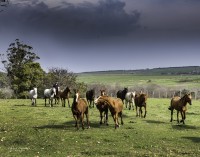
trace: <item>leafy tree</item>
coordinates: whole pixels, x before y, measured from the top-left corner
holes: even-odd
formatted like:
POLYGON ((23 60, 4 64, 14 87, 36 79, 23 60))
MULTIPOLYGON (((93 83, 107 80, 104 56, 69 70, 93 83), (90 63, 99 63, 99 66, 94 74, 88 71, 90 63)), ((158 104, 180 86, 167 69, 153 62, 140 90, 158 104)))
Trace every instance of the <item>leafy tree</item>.
POLYGON ((66 69, 54 67, 52 68, 50 68, 48 73, 47 75, 47 79, 45 80, 48 80, 48 86, 52 86, 55 82, 58 82, 60 87, 65 88, 66 86, 73 87, 75 86, 76 82, 77 75, 76 75, 72 72, 71 72, 66 69))
MULTIPOLYGON (((55 67, 51 68, 50 67, 48 74, 47 72, 46 76, 44 80, 46 81, 42 84, 45 84, 46 88, 48 88, 52 87, 52 86, 55 82, 59 82, 58 83, 62 90, 63 89, 67 87, 67 86, 72 89, 71 90, 75 89, 79 89, 80 92, 83 93, 86 91, 87 87, 85 83, 81 82, 77 82, 77 75, 70 71, 69 71, 66 69, 55 67)), ((73 92, 72 90, 71 92, 73 92)))
POLYGON ((10 81, 11 89, 13 89, 16 96, 22 98, 20 97, 25 97, 27 96, 27 92, 31 87, 39 85, 43 77, 44 72, 40 66, 40 65, 41 64, 33 62, 40 58, 36 55, 36 54, 32 52, 33 48, 19 41, 20 40, 16 38, 15 43, 11 43, 7 51, 6 55, 7 59, 2 61, 7 72, 7 75, 10 81))

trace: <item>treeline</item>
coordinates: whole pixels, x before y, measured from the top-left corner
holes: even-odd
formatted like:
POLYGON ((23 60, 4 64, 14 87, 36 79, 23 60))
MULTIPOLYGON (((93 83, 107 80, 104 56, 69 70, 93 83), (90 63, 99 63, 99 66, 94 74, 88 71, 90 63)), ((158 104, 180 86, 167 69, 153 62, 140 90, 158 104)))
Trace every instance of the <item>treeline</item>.
MULTIPOLYGON (((194 88, 174 87, 160 86, 156 84, 150 84, 146 85, 139 85, 131 86, 127 87, 129 92, 133 92, 140 93, 142 90, 142 92, 147 94, 149 98, 168 98, 170 99, 175 96, 179 96, 181 97, 187 93, 191 93, 193 99, 200 99, 200 92, 198 88, 194 88)), ((100 95, 100 90, 104 89, 105 90, 107 95, 115 97, 118 90, 122 90, 126 87, 124 87, 119 84, 111 85, 95 83, 96 84, 92 84, 88 85, 89 90, 90 89, 94 89, 95 91, 95 95, 98 96, 100 95)))
POLYGON ((200 66, 185 66, 181 67, 170 67, 160 68, 146 69, 130 70, 114 70, 102 71, 86 72, 82 73, 91 74, 125 74, 142 75, 200 75, 200 66))
POLYGON ((32 47, 23 43, 18 39, 16 39, 15 42, 10 44, 8 49, 6 53, 0 54, 1 58, 1 61, 4 66, 4 72, 0 73, 0 98, 28 98, 28 91, 34 87, 38 87, 38 96, 43 98, 43 93, 44 89, 52 87, 55 82, 58 82, 62 90, 68 86, 72 88, 77 88, 81 91, 86 91, 86 85, 82 82, 77 82, 77 75, 70 71, 66 69, 57 67, 53 67, 48 70, 48 72, 45 72, 37 61, 40 57, 34 53, 32 47))

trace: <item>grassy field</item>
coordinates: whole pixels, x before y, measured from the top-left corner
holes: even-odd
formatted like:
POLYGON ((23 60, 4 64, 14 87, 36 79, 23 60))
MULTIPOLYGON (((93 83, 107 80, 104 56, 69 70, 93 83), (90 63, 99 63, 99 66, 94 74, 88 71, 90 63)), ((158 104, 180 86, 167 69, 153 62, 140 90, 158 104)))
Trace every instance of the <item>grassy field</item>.
MULTIPOLYGON (((126 109, 123 110, 124 118, 124 125, 115 130, 114 127, 114 122, 109 114, 109 126, 99 125, 99 111, 95 108, 90 108, 90 116, 91 128, 77 131, 74 126, 74 121, 70 108, 64 108, 59 105, 52 108, 48 107, 44 107, 44 100, 40 99, 37 107, 31 107, 30 100, 22 100, 16 99, 4 100, 0 100, 0 156, 3 157, 30 157, 48 157, 52 156, 61 157, 70 157, 99 156, 97 157, 105 156, 110 157, 115 156, 119 157, 130 156, 163 156, 186 157, 190 156, 195 157, 200 156, 200 125, 199 121, 200 113, 200 101, 193 101, 192 106, 188 106, 187 118, 184 125, 177 125, 176 121, 170 122, 170 111, 167 109, 170 101, 169 99, 152 99, 148 99, 148 110, 146 119, 135 117, 135 111, 126 109)), ((174 120, 176 120, 176 114, 174 114, 174 120)))
POLYGON ((87 74, 79 74, 78 77, 78 81, 87 83, 88 84, 100 83, 104 84, 115 85, 117 84, 123 86, 131 87, 137 85, 139 86, 142 85, 156 84, 161 86, 172 87, 176 86, 177 87, 181 86, 193 88, 194 87, 200 87, 200 75, 143 75, 123 74, 94 74, 91 73, 87 74))

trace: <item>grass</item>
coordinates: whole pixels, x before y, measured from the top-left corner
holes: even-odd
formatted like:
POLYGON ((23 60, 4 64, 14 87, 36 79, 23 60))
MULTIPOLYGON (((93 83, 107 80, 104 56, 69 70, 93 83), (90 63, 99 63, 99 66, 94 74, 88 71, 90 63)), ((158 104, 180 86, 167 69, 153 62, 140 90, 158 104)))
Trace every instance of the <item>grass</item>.
MULTIPOLYGON (((176 121, 170 122, 170 112, 167 108, 169 105, 170 99, 158 99, 148 98, 148 110, 146 119, 135 117, 135 111, 126 109, 124 109, 124 125, 115 130, 114 127, 114 122, 109 114, 109 126, 99 125, 99 111, 95 108, 90 108, 90 114, 91 128, 83 130, 81 129, 77 131, 74 126, 74 120, 70 108, 64 108, 59 105, 52 108, 48 107, 44 107, 44 100, 40 99, 37 107, 31 107, 31 103, 30 100, 11 99, 5 100, 0 100, 0 156, 5 157, 15 156, 26 157, 49 157, 51 156, 66 157, 92 156, 90 157, 101 156, 118 156, 174 156, 178 157, 187 156, 200 156, 200 125, 199 121, 200 111, 200 101, 193 101, 192 106, 188 106, 187 118, 184 125, 177 125, 176 121)), ((176 114, 174 114, 174 120, 176 120, 176 114)))
POLYGON ((183 76, 177 75, 145 75, 147 76, 143 75, 125 74, 79 74, 78 77, 78 81, 87 83, 88 84, 100 83, 105 84, 114 85, 118 84, 122 86, 132 86, 139 85, 139 86, 143 85, 156 84, 162 86, 170 87, 174 86, 179 87, 177 86, 191 87, 189 88, 196 87, 200 87, 200 83, 199 85, 200 80, 200 76, 198 75, 181 75, 183 76))

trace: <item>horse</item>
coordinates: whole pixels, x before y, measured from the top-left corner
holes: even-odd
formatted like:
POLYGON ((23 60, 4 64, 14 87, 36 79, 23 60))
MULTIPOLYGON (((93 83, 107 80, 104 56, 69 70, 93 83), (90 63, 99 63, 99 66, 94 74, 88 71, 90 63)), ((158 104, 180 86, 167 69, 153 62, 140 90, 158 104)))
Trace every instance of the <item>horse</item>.
POLYGON ((56 94, 54 95, 55 103, 55 104, 59 104, 60 97, 60 93, 61 93, 60 87, 57 87, 56 90, 56 94))
POLYGON ((132 103, 132 107, 134 111, 134 100, 136 93, 134 92, 129 92, 127 93, 126 93, 125 97, 125 101, 126 107, 126 109, 128 104, 129 106, 129 111, 131 109, 131 105, 132 103))
POLYGON ((66 87, 64 91, 59 93, 60 99, 61 97, 62 106, 65 107, 66 101, 67 98, 68 102, 68 106, 70 107, 69 97, 70 91, 69 87, 66 87))
POLYGON ((136 117, 140 116, 138 117, 144 117, 145 119, 147 111, 146 109, 147 105, 146 101, 147 103, 147 95, 143 93, 141 94, 136 94, 135 97, 134 101, 136 108, 136 117), (145 111, 144 116, 142 116, 143 110, 142 112, 142 108, 143 106, 145 111), (139 114, 138 111, 138 106, 139 108, 139 114))
POLYGON ((32 102, 32 106, 36 106, 36 100, 38 95, 37 94, 37 88, 33 88, 33 89, 29 91, 29 98, 30 98, 32 102))
POLYGON ((101 96, 106 95, 106 94, 105 90, 100 90, 101 96))
POLYGON ((53 101, 54 97, 56 94, 56 89, 54 88, 50 88, 52 89, 45 89, 44 92, 45 105, 46 107, 46 100, 48 97, 49 101, 50 107, 53 107, 53 101))
POLYGON ((95 101, 95 103, 98 103, 103 102, 107 104, 112 116, 115 123, 115 130, 118 126, 119 128, 119 124, 118 117, 122 118, 121 119, 121 124, 123 125, 122 113, 123 107, 123 103, 121 99, 117 98, 115 98, 107 96, 102 96, 98 97, 95 101))
POLYGON ((174 109, 177 110, 177 121, 178 123, 182 122, 184 124, 185 124, 184 119, 185 121, 186 117, 185 113, 187 109, 187 106, 186 106, 188 102, 191 106, 192 104, 192 98, 191 94, 186 94, 181 98, 178 96, 173 97, 171 100, 170 105, 168 109, 171 110, 171 118, 170 122, 174 121, 173 120, 173 111, 174 109), (179 111, 181 114, 182 120, 179 122, 179 111))
MULTIPOLYGON (((107 126, 108 124, 108 104, 104 101, 101 102, 100 100, 97 104, 96 102, 95 104, 100 113, 100 125, 104 123, 102 122, 103 120, 103 116, 104 118, 104 122, 107 126), (104 117, 103 115, 104 112, 104 117)), ((105 90, 100 90, 101 94, 101 96, 104 96, 105 94, 105 90)))
POLYGON ((122 101, 124 105, 124 102, 125 96, 128 91, 128 88, 124 88, 124 90, 119 90, 117 93, 117 98, 120 98, 122 101))
POLYGON ((94 102, 95 94, 95 90, 93 89, 89 90, 86 92, 86 98, 88 103, 90 107, 92 107, 92 103, 94 108, 94 102))
POLYGON ((86 116, 87 124, 88 128, 90 128, 89 119, 89 114, 87 102, 85 99, 81 98, 80 97, 79 91, 75 90, 74 91, 75 93, 74 94, 72 106, 71 108, 73 116, 75 120, 75 128, 76 126, 78 131, 79 127, 79 121, 81 121, 82 127, 83 131, 84 129, 84 113, 86 116))

